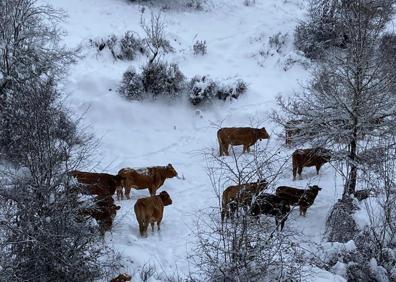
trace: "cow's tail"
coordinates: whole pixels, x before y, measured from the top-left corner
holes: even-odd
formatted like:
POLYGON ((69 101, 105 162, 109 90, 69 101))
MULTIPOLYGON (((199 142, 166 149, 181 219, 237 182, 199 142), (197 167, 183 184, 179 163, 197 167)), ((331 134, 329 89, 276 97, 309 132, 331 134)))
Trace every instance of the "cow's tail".
POLYGON ((136 216, 139 226, 140 235, 143 236, 144 236, 148 226, 148 222, 146 222, 145 207, 144 203, 139 203, 139 206, 135 206, 135 208, 134 208, 136 216))

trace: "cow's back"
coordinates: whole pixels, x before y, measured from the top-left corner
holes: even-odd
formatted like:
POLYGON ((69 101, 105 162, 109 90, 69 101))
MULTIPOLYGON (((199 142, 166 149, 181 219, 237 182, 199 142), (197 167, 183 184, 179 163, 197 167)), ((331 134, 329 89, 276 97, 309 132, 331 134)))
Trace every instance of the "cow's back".
POLYGON ((255 200, 252 206, 252 210, 255 215, 262 213, 277 216, 281 214, 287 213, 290 209, 287 202, 283 199, 276 195, 265 193, 261 193, 255 200))
POLYGON ((114 184, 114 176, 109 174, 103 173, 85 172, 77 171, 73 171, 69 173, 78 180, 78 182, 82 184, 97 184, 110 185, 114 184))
POLYGON ((224 142, 229 144, 232 145, 238 145, 249 144, 253 143, 258 140, 255 138, 256 134, 256 129, 247 127, 237 127, 239 128, 233 127, 235 128, 221 128, 218 132, 218 138, 224 142))
POLYGON ((304 190, 290 187, 286 186, 279 186, 276 190, 276 195, 281 198, 285 200, 288 204, 293 205, 297 204, 302 197, 304 193, 304 190))
POLYGON ((135 213, 138 220, 140 223, 139 219, 142 220, 147 220, 150 222, 156 220, 160 217, 162 217, 164 206, 159 196, 153 196, 149 197, 143 198, 137 200, 134 206, 135 213))

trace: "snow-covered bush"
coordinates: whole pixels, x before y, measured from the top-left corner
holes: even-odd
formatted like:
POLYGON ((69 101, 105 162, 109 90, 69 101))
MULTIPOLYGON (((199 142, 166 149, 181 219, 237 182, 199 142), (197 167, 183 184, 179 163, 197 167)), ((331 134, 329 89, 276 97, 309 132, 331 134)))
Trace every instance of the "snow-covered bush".
MULTIPOLYGON (((351 19, 358 14, 372 18, 382 29, 393 15, 393 0, 370 1, 350 1, 328 0, 312 0, 310 3, 308 21, 300 23, 297 27, 295 33, 295 46, 309 58, 314 59, 319 59, 324 55, 324 51, 332 47, 345 48, 349 44, 351 39, 349 30, 352 24, 351 19)), ((367 21, 359 28, 372 28, 372 22, 367 21)))
POLYGON ((317 21, 311 22, 303 22, 299 24, 296 28, 295 33, 295 41, 294 41, 296 48, 304 53, 307 58, 314 59, 318 59, 322 56, 324 51, 330 47, 335 46, 342 46, 343 37, 341 32, 337 32, 337 28, 335 27, 335 23, 331 22, 325 22, 329 19, 322 19, 322 22, 318 23, 317 21))
POLYGON ((193 47, 193 51, 194 55, 205 55, 207 52, 207 48, 206 41, 198 41, 198 40, 194 43, 193 47))
POLYGON ((144 91, 142 75, 136 72, 134 68, 129 68, 123 75, 123 76, 120 87, 118 88, 118 92, 123 96, 131 100, 142 100, 144 97, 145 91, 144 91))
POLYGON ((287 33, 283 33, 279 32, 269 37, 268 43, 270 48, 275 50, 278 53, 280 53, 282 48, 286 45, 287 37, 288 39, 288 35, 287 33))
POLYGON ((190 100, 193 105, 197 105, 204 101, 210 100, 211 99, 215 96, 217 87, 216 83, 211 79, 207 76, 195 76, 189 81, 187 92, 188 90, 189 98, 190 100))
POLYGON ((230 82, 226 81, 222 83, 213 80, 207 76, 194 76, 190 81, 187 88, 187 92, 189 96, 190 101, 193 105, 197 105, 202 103, 209 102, 214 98, 225 101, 226 100, 236 99, 242 94, 246 92, 247 88, 247 84, 243 80, 239 79, 230 82))
POLYGON ((185 7, 196 10, 202 10, 206 2, 206 0, 130 0, 128 1, 146 5, 159 7, 164 10, 171 9, 176 9, 185 7))
POLYGON ((327 235, 328 241, 333 242, 347 242, 353 239, 357 232, 358 231, 356 223, 352 215, 352 213, 356 208, 351 198, 339 200, 333 207, 327 219, 326 225, 327 231, 327 235))
POLYGON ((115 60, 134 60, 138 54, 146 54, 146 51, 143 40, 139 38, 137 34, 131 31, 127 31, 123 36, 119 38, 114 34, 107 37, 94 40, 90 38, 90 44, 100 52, 104 50, 109 50, 115 60))
POLYGON ((129 31, 124 34, 124 35, 119 41, 120 48, 118 58, 122 60, 134 60, 137 55, 140 54, 144 54, 146 51, 144 45, 142 41, 134 32, 129 31))
POLYGON ((384 72, 393 77, 396 77, 396 34, 394 33, 387 33, 382 36, 381 41, 379 47, 379 57, 380 63, 382 66, 384 72))
POLYGON ((149 63, 143 67, 142 78, 143 86, 146 93, 150 95, 154 98, 161 96, 165 97, 174 98, 181 94, 185 84, 185 78, 183 74, 180 70, 177 64, 169 64, 161 62, 155 62, 153 63, 149 63))
POLYGON ((201 10, 203 9, 206 2, 206 0, 186 0, 186 7, 196 10, 201 10))

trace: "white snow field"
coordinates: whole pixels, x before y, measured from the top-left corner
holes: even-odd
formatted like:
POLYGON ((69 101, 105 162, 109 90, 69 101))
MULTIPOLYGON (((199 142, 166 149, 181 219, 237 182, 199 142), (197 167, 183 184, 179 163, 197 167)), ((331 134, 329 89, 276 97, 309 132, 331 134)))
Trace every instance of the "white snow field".
MULTIPOLYGON (((133 64, 137 69, 148 60, 143 56, 132 62, 115 61, 108 52, 98 53, 88 46, 89 39, 104 37, 113 34, 122 36, 128 29, 142 34, 140 23, 142 7, 127 0, 39 0, 65 10, 69 16, 63 27, 67 32, 64 43, 71 47, 81 46, 84 57, 71 67, 64 84, 67 101, 76 116, 84 116, 84 123, 101 142, 89 166, 84 169, 115 174, 122 168, 172 164, 184 179, 168 179, 160 190, 167 190, 173 199, 173 205, 166 207, 160 232, 156 231, 142 239, 138 233, 138 226, 133 209, 136 199, 148 196, 148 190, 132 191, 132 199, 116 202, 123 208, 118 212, 112 232, 106 233, 105 242, 121 253, 125 271, 134 275, 133 281, 140 281, 138 272, 145 265, 154 265, 159 273, 186 275, 195 268, 187 259, 188 252, 193 247, 195 220, 200 211, 217 205, 217 199, 210 185, 202 153, 218 150, 216 131, 221 126, 265 126, 272 136, 269 143, 276 148, 285 142, 273 134, 276 128, 269 120, 268 113, 275 108, 275 96, 280 95, 290 95, 309 79, 309 72, 299 63, 288 65, 288 61, 295 59, 305 61, 293 48, 293 32, 296 25, 305 15, 305 0, 256 0, 255 5, 248 7, 243 4, 243 0, 209 0, 206 9, 202 11, 180 10, 169 10, 162 12, 168 38, 175 49, 174 53, 165 55, 164 60, 178 63, 182 72, 189 78, 197 74, 203 75, 208 74, 219 80, 236 77, 241 78, 249 84, 248 92, 237 100, 218 103, 211 107, 195 108, 186 101, 172 103, 150 102, 129 102, 119 96, 116 91, 125 70, 133 64), (286 45, 278 52, 268 48, 268 38, 280 32, 287 35, 286 45), (192 45, 197 40, 207 40, 208 54, 204 56, 193 56, 192 45), (258 55, 260 51, 269 51, 267 56, 258 55)), ((287 184, 299 187, 306 187, 307 183, 316 184, 323 188, 305 217, 298 216, 298 209, 293 210, 291 224, 302 232, 304 239, 317 243, 322 241, 327 213, 342 191, 339 180, 333 168, 327 164, 322 169, 318 178, 313 168, 304 168, 303 180, 292 181, 291 171, 278 181, 280 185, 287 184)), ((344 281, 343 277, 321 270, 313 271, 311 281, 344 281)), ((150 12, 147 7, 142 16, 149 20, 150 12)), ((285 154, 291 154, 292 150, 284 148, 285 154)))

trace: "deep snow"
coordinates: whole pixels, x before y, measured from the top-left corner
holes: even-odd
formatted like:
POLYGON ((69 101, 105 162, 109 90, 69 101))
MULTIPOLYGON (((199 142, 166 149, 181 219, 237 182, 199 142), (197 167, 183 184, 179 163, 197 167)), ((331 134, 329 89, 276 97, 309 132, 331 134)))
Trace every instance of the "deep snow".
MULTIPOLYGON (((265 126, 273 137, 269 142, 274 148, 284 143, 272 133, 277 129, 269 120, 268 114, 275 106, 275 95, 290 95, 309 79, 309 72, 299 63, 284 68, 288 58, 304 60, 295 51, 292 44, 294 27, 304 16, 305 11, 304 0, 256 0, 255 6, 245 7, 242 0, 211 0, 206 11, 166 11, 162 13, 168 37, 176 52, 163 58, 170 62, 176 62, 187 77, 209 74, 217 80, 235 76, 248 82, 249 89, 246 95, 237 100, 203 108, 198 112, 185 101, 168 104, 147 102, 128 102, 117 95, 116 90, 124 71, 133 64, 138 69, 146 60, 143 56, 132 62, 114 61, 110 54, 97 52, 88 46, 88 39, 104 37, 110 34, 123 35, 128 29, 142 34, 140 23, 142 6, 131 4, 126 0, 39 0, 63 9, 70 15, 63 27, 68 32, 64 42, 70 47, 82 46, 83 58, 71 68, 64 85, 72 111, 78 116, 84 115, 84 124, 101 140, 97 152, 86 169, 116 174, 122 167, 142 167, 172 163, 184 180, 174 178, 166 181, 161 190, 169 191, 174 204, 166 208, 160 232, 149 233, 148 238, 141 238, 138 233, 138 226, 133 210, 133 206, 137 198, 148 196, 147 190, 132 191, 132 200, 125 200, 117 203, 122 207, 117 215, 115 224, 111 233, 106 234, 106 242, 122 254, 126 272, 134 274, 134 281, 140 281, 137 271, 147 264, 155 265, 157 271, 169 274, 187 274, 192 267, 186 258, 194 239, 193 231, 196 217, 200 210, 217 205, 218 201, 211 187, 207 175, 203 153, 217 150, 216 130, 221 126, 265 126), (268 39, 279 32, 288 33, 286 44, 278 53, 268 47, 268 39), (193 55, 192 46, 195 40, 207 40, 208 54, 202 57, 193 55), (266 56, 259 55, 260 51, 269 52, 266 56)), ((325 165, 317 178, 314 168, 305 168, 303 174, 304 180, 292 182, 291 170, 278 181, 279 185, 289 184, 299 187, 306 187, 307 183, 316 184, 323 188, 314 204, 308 211, 306 217, 299 217, 297 208, 292 215, 292 225, 303 234, 305 240, 320 243, 323 238, 325 220, 329 209, 341 193, 340 179, 330 165, 325 165)), ((341 277, 319 269, 313 276, 312 281, 344 281, 341 277)), ((150 13, 147 7, 142 17, 149 18, 150 13)), ((285 154, 291 154, 292 150, 284 148, 285 154)))

